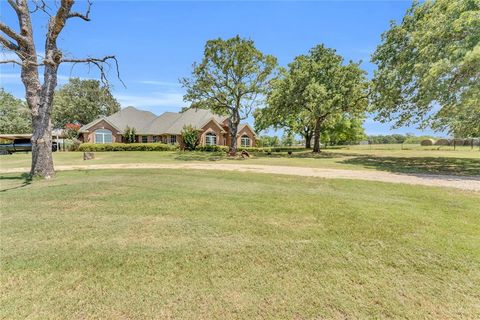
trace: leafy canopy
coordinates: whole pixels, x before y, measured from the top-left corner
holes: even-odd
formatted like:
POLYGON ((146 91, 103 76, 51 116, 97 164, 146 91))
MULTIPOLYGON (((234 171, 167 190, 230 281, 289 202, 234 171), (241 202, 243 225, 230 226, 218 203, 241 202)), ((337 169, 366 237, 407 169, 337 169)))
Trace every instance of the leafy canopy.
POLYGON ((258 117, 262 120, 258 127, 264 127, 269 124, 276 127, 285 126, 300 134, 307 128, 315 127, 315 134, 314 151, 319 151, 319 143, 320 133, 324 125, 347 113, 352 117, 363 116, 368 103, 367 98, 368 82, 365 76, 365 72, 359 67, 359 63, 355 63, 351 61, 347 64, 343 64, 343 58, 337 54, 334 49, 327 48, 323 45, 319 45, 310 50, 309 54, 296 57, 288 66, 288 70, 284 70, 279 77, 272 81, 267 100, 268 104, 267 108, 258 117))
POLYGON ((2 88, 0 88, 0 134, 14 134, 31 133, 32 131, 30 112, 27 107, 25 102, 21 100, 16 98, 11 94, 7 92, 2 88))
POLYGON ((55 92, 53 107, 53 118, 54 126, 58 128, 62 128, 68 123, 75 123, 86 124, 94 120, 100 116, 108 116, 120 110, 120 104, 112 95, 108 88, 101 86, 100 82, 96 80, 84 80, 77 78, 71 78, 68 83, 55 92))
MULTIPOLYGON (((228 116, 229 121, 230 135, 236 137, 239 121, 247 118, 260 101, 261 96, 265 94, 267 89, 270 78, 276 67, 276 58, 270 55, 265 55, 256 48, 253 41, 238 36, 225 40, 221 39, 209 40, 205 46, 204 57, 201 63, 194 63, 191 78, 185 78, 181 80, 186 92, 183 100, 191 102, 191 108, 209 109, 216 114, 228 116)), ((231 149, 236 150, 236 139, 232 139, 231 149)))
POLYGON ((457 135, 480 135, 480 2, 476 0, 442 0, 432 1, 428 0, 422 3, 414 2, 400 24, 392 23, 390 29, 382 35, 382 42, 378 47, 372 58, 372 62, 378 65, 378 70, 374 73, 372 104, 378 113, 377 119, 383 121, 396 121, 396 126, 418 124, 422 127, 429 126, 438 130, 447 130, 457 135))

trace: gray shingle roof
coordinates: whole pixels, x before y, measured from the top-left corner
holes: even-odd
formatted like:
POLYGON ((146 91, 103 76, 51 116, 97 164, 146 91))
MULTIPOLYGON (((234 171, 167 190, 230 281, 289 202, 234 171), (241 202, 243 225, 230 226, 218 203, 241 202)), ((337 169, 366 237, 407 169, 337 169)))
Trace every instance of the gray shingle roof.
POLYGON ((211 111, 202 109, 189 109, 182 113, 166 112, 159 116, 147 111, 139 110, 133 107, 127 107, 112 115, 101 119, 97 119, 90 123, 83 126, 79 131, 86 132, 90 127, 103 119, 115 127, 122 133, 127 126, 135 129, 137 134, 151 134, 155 135, 168 134, 180 134, 184 126, 190 125, 198 129, 200 129, 212 119, 221 125, 226 118, 225 116, 219 116, 212 113, 211 111))
POLYGON ((224 121, 225 117, 214 115, 211 111, 202 109, 189 109, 180 114, 179 112, 177 119, 168 127, 164 133, 171 134, 180 134, 184 126, 189 125, 193 126, 195 128, 200 129, 209 121, 213 119, 220 124, 224 121))

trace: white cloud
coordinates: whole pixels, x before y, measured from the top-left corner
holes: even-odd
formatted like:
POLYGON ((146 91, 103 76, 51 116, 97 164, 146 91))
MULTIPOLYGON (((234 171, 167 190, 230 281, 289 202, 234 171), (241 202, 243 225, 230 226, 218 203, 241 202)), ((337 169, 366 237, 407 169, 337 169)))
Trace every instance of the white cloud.
MULTIPOLYGON (((21 80, 21 76, 20 73, 4 73, 3 70, 0 74, 0 86, 3 85, 7 84, 12 85, 17 85, 22 84, 21 80)), ((68 80, 72 77, 65 75, 60 74, 58 75, 57 76, 57 81, 59 85, 62 85, 68 82, 68 80)), ((39 73, 40 81, 42 81, 43 77, 43 72, 42 74, 41 69, 39 73)), ((85 80, 90 79, 92 78, 88 78, 80 77, 78 78, 85 80)))
POLYGON ((136 82, 138 83, 152 85, 162 86, 173 87, 180 87, 180 83, 176 82, 161 81, 153 80, 141 80, 136 82))
POLYGON ((158 108, 158 109, 173 111, 177 110, 186 105, 183 101, 183 93, 167 93, 157 92, 147 96, 143 95, 131 95, 115 94, 115 97, 120 103, 123 107, 132 106, 142 109, 145 108, 154 109, 158 108))

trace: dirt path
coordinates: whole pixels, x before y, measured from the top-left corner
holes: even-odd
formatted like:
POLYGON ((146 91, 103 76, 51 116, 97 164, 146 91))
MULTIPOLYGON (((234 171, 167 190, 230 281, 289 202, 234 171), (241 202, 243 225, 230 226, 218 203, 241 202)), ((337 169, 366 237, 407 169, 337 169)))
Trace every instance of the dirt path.
MULTIPOLYGON (((257 165, 210 163, 150 164, 147 163, 143 164, 103 164, 81 165, 61 165, 54 167, 57 171, 80 170, 119 169, 183 169, 216 170, 246 172, 290 175, 338 179, 353 179, 384 182, 443 187, 448 187, 467 190, 480 191, 480 177, 467 177, 447 175, 407 174, 399 174, 387 172, 375 171, 312 168, 302 167, 257 165)), ((0 169, 0 173, 28 172, 30 168, 12 168, 10 169, 0 169)))

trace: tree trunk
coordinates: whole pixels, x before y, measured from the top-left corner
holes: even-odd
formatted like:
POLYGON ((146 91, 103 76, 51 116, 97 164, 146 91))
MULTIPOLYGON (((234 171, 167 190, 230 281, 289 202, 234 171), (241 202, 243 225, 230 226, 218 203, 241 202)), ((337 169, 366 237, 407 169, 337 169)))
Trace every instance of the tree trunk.
POLYGON ((321 117, 318 117, 316 121, 314 132, 314 143, 313 152, 315 153, 319 153, 320 151, 320 144, 321 126, 322 122, 323 122, 321 117))
POLYGON ((32 145, 32 162, 30 174, 32 176, 39 176, 48 179, 55 175, 52 154, 52 133, 50 116, 45 116, 43 112, 37 116, 33 116, 32 122, 33 126, 33 134, 31 139, 32 145))
POLYGON ((55 50, 46 52, 44 79, 44 84, 40 87, 38 83, 38 73, 32 70, 29 70, 28 66, 23 68, 22 79, 27 90, 27 102, 32 114, 32 122, 33 132, 31 140, 32 144, 32 161, 30 175, 37 176, 48 179, 55 175, 52 153, 52 138, 51 115, 53 100, 54 90, 57 84, 57 71, 60 58, 55 50))
POLYGON ((307 149, 311 149, 311 145, 312 135, 311 133, 307 133, 306 135, 305 133, 305 148, 307 149))
POLYGON ((229 154, 232 156, 236 155, 237 149, 237 139, 238 127, 240 120, 240 116, 237 112, 233 112, 233 113, 228 120, 229 124, 229 131, 231 139, 230 148, 229 154))
POLYGON ((231 140, 230 148, 230 152, 229 152, 231 156, 235 156, 237 151, 237 142, 238 122, 233 122, 229 121, 229 128, 231 140))

